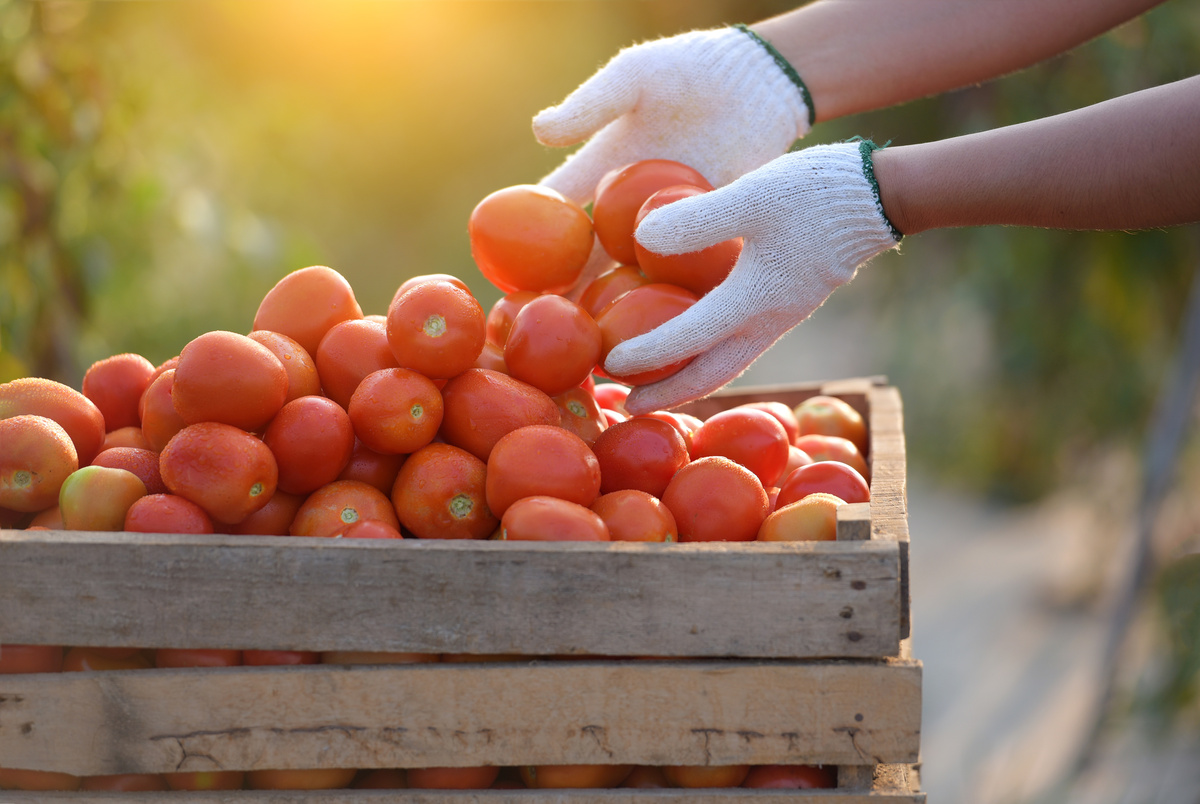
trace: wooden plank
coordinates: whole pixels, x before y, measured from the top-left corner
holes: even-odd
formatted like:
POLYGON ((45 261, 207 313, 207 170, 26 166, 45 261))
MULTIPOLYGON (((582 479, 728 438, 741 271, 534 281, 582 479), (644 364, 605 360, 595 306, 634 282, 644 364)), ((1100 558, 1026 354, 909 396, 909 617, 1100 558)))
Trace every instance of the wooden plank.
POLYGON ((838 506, 836 512, 836 537, 838 541, 869 541, 871 537, 871 510, 870 503, 852 503, 838 506))
POLYGON ((809 543, 613 544, 348 540, 210 535, 4 531, 0 533, 0 642, 71 645, 546 655, 587 654, 611 656, 876 657, 898 655, 900 571, 898 546, 885 542, 809 543))
POLYGON ((344 667, 328 666, 122 671, 0 676, 0 754, 8 766, 86 775, 145 772, 333 767, 402 767, 539 764, 850 764, 909 763, 917 761, 921 722, 921 664, 894 660, 874 662, 688 662, 646 661, 344 667))
POLYGON ((540 790, 441 791, 407 790, 256 791, 107 794, 81 792, 61 793, 25 793, 4 791, 5 804, 178 804, 182 797, 189 804, 926 804, 925 794, 900 791, 855 792, 836 790, 755 790, 733 789, 702 790, 654 789, 617 789, 613 790, 540 790))

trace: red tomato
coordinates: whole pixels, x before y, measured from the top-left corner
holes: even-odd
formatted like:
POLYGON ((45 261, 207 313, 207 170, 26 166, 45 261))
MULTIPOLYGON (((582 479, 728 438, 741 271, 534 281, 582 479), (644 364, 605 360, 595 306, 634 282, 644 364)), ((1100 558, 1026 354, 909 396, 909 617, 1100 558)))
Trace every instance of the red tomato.
POLYGON ((604 520, 613 541, 674 542, 678 540, 678 529, 671 511, 657 498, 637 489, 625 489, 602 495, 592 503, 591 509, 604 520))
POLYGON ((728 788, 741 786, 751 767, 747 765, 731 765, 729 766, 666 766, 663 770, 668 781, 675 787, 690 788, 728 788))
POLYGON ((594 318, 609 303, 635 288, 651 282, 634 266, 619 266, 599 276, 589 284, 580 297, 579 304, 594 318))
POLYGON ((581 386, 552 397, 560 412, 560 426, 583 439, 589 446, 593 446, 597 438, 608 426, 600 407, 591 392, 581 386))
POLYGON ((792 409, 783 403, 775 401, 750 402, 739 406, 763 410, 776 417, 783 426, 788 436, 789 443, 794 444, 796 439, 800 435, 798 422, 792 409))
POLYGON ((869 484, 870 480, 869 468, 863 456, 855 444, 848 439, 837 436, 810 433, 799 436, 794 443, 815 461, 840 461, 854 468, 869 484))
POLYGON ((550 496, 587 506, 595 500, 601 490, 601 466, 596 456, 582 439, 559 426, 535 425, 517 429, 501 438, 489 455, 485 482, 487 506, 496 515, 502 517, 511 505, 522 498, 534 496, 550 496))
POLYGON ((697 459, 677 472, 662 495, 662 501, 672 511, 679 529, 680 541, 753 541, 769 511, 769 498, 759 479, 746 468, 727 458, 715 456, 697 459))
POLYGON ((64 649, 60 646, 27 645, 19 644, 2 644, 0 648, 0 674, 14 674, 52 672, 61 672, 63 667, 64 649))
POLYGON ((711 183, 697 171, 681 163, 664 159, 650 159, 636 162, 613 170, 602 177, 596 188, 592 212, 596 235, 604 249, 612 258, 625 265, 635 265, 637 261, 634 245, 635 220, 639 210, 651 195, 667 187, 683 184, 698 186, 706 190, 714 189, 711 183))
POLYGON ((457 790, 480 789, 488 789, 496 780, 500 771, 500 767, 450 767, 416 768, 410 769, 407 774, 408 787, 416 789, 453 789, 457 790))
POLYGON ((468 369, 447 382, 442 390, 444 406, 440 435, 448 443, 466 450, 485 462, 499 438, 520 427, 535 424, 559 425, 560 420, 559 409, 550 396, 530 385, 505 374, 484 369, 468 369))
POLYGON ((785 429, 776 418, 764 411, 740 407, 719 412, 710 417, 692 436, 691 453, 693 457, 724 456, 747 468, 757 476, 764 487, 776 485, 789 459, 789 443, 785 429))
POLYGON ((780 486, 780 493, 776 503, 777 510, 812 493, 819 492, 829 493, 849 503, 869 502, 870 498, 869 487, 861 475, 847 464, 836 461, 820 461, 799 467, 790 474, 780 486))
POLYGON ((502 349, 505 345, 515 317, 524 306, 534 299, 538 298, 540 294, 530 291, 516 291, 503 296, 495 302, 489 311, 486 318, 485 332, 487 341, 498 346, 502 349))
POLYGON ((428 281, 416 285, 394 299, 388 309, 386 329, 387 340, 393 354, 400 367, 412 369, 431 379, 447 379, 470 367, 481 353, 486 337, 486 314, 472 294, 450 282, 428 281))
MULTIPOLYGON (((623 342, 648 332, 680 314, 696 303, 698 297, 692 292, 674 285, 655 283, 633 289, 606 306, 596 319, 602 335, 602 362, 613 348, 623 342)), ((628 385, 644 385, 663 379, 675 373, 692 361, 689 357, 662 367, 626 376, 618 376, 606 371, 611 378, 628 385)))
POLYGON ((318 652, 312 651, 258 650, 243 650, 243 661, 246 666, 253 666, 306 665, 319 663, 320 656, 318 652))
POLYGON ((436 273, 411 277, 401 283, 393 295, 392 301, 393 301, 408 290, 420 284, 431 281, 440 281, 449 282, 455 285, 464 291, 471 292, 469 286, 459 278, 450 274, 436 273))
POLYGON ((212 518, 198 505, 182 497, 169 494, 151 494, 136 500, 126 513, 124 531, 150 533, 214 533, 212 518))
POLYGON ((600 490, 605 493, 626 489, 637 489, 660 498, 674 475, 689 462, 689 456, 683 436, 671 425, 656 418, 635 417, 608 427, 596 440, 593 450, 599 463, 601 478, 600 490))
POLYGON ((158 649, 155 653, 155 663, 158 668, 219 667, 238 666, 242 665, 242 652, 238 650, 216 649, 158 649))
POLYGON ((589 377, 601 356, 601 331, 595 320, 577 304, 562 296, 546 295, 529 301, 515 316, 504 349, 504 360, 510 375, 554 396, 577 387, 589 377))
POLYGON ((467 223, 472 255, 483 276, 506 293, 521 290, 556 293, 566 292, 576 284, 590 255, 594 239, 591 221, 583 209, 552 189, 534 185, 519 185, 499 190, 487 196, 475 207, 467 223))
POLYGON ((336 479, 349 461, 354 448, 355 434, 348 412, 334 401, 323 396, 304 396, 285 404, 267 427, 262 440, 274 455, 278 469, 277 489, 293 494, 307 494, 336 479))
MULTIPOLYGON (((644 275, 652 282, 665 282, 683 287, 702 297, 729 276, 741 253, 742 247, 742 238, 734 238, 717 243, 699 251, 675 255, 661 255, 650 251, 635 240, 634 246, 638 263, 644 275)), ((660 190, 649 197, 639 210, 635 218, 635 228, 652 211, 675 201, 703 194, 709 190, 689 185, 677 185, 660 190)))
POLYGON ((833 788, 837 787, 836 768, 817 765, 764 765, 752 767, 741 787, 748 788, 775 789, 818 789, 833 788))
POLYGON ((625 414, 624 403, 632 389, 628 386, 613 382, 603 382, 595 385, 592 393, 601 408, 611 410, 625 414))
POLYGON ((411 455, 399 472, 391 492, 391 498, 399 520, 409 532, 421 539, 482 539, 493 533, 500 519, 489 510, 485 497, 486 464, 476 456, 460 448, 445 443, 431 443, 411 455))
POLYGON ((592 789, 615 788, 627 777, 632 769, 631 765, 539 765, 539 766, 520 766, 521 778, 530 789, 592 789))
POLYGON ((610 541, 610 534, 601 517, 582 505, 558 498, 545 496, 534 496, 521 499, 509 506, 502 518, 500 540, 567 541, 610 541))

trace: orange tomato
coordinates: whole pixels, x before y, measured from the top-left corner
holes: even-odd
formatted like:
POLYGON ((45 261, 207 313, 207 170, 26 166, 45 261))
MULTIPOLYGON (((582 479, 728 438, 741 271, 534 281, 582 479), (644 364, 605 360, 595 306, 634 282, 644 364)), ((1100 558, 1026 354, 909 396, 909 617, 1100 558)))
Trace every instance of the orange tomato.
POLYGON ((223 532, 241 535, 274 535, 287 536, 292 522, 305 499, 304 495, 297 495, 277 490, 269 501, 260 509, 252 513, 240 522, 223 526, 223 532))
POLYGON ((63 773, 16 769, 0 768, 0 790, 20 790, 38 792, 63 791, 77 791, 83 781, 80 777, 63 773))
POLYGON ((288 379, 288 388, 285 398, 285 404, 302 396, 317 395, 321 393, 320 379, 313 356, 295 340, 285 335, 267 330, 254 330, 247 337, 261 344, 274 354, 284 368, 288 379))
POLYGON ((588 285, 581 295, 579 301, 580 306, 594 318, 611 302, 633 289, 651 282, 643 275, 636 266, 624 265, 613 269, 600 275, 588 285))
POLYGON ((390 348, 400 367, 411 369, 431 379, 447 379, 472 366, 482 351, 486 338, 486 314, 472 294, 449 282, 429 281, 414 286, 394 299, 388 310, 386 332, 390 348))
POLYGON ((846 503, 832 494, 818 492, 810 494, 795 502, 777 508, 766 517, 757 535, 758 541, 834 541, 837 537, 837 507, 846 503))
MULTIPOLYGON (((741 253, 743 240, 739 237, 720 242, 698 251, 674 255, 661 255, 648 250, 635 240, 634 248, 638 264, 649 282, 665 282, 683 287, 702 297, 729 276, 741 253)), ((635 228, 651 211, 679 200, 704 194, 709 190, 691 185, 676 185, 662 189, 650 196, 635 215, 635 228)))
POLYGON ((601 410, 593 395, 584 386, 580 386, 553 397, 554 402, 558 406, 560 414, 560 426, 583 439, 589 446, 593 446, 597 438, 608 426, 601 410))
POLYGON ((504 295, 493 304, 486 317, 485 331, 487 341, 503 349, 514 321, 515 317, 524 306, 534 299, 538 298, 541 294, 531 291, 516 291, 504 295))
MULTIPOLYGON (((660 283, 653 283, 636 288, 626 293, 605 307, 596 318, 602 337, 602 363, 617 345, 654 329, 690 308, 699 299, 694 293, 678 286, 660 283)), ((606 375, 626 385, 642 385, 656 382, 675 373, 690 363, 693 358, 688 357, 659 368, 628 375, 615 375, 605 369, 606 375)))
POLYGON ((214 533, 213 522, 207 513, 198 505, 177 495, 167 494, 150 494, 135 501, 126 513, 123 527, 124 531, 150 533, 214 533))
POLYGON ((521 498, 536 496, 550 496, 587 506, 595 500, 601 489, 601 468, 596 456, 583 440, 574 434, 556 425, 532 425, 517 429, 505 435, 497 442, 488 459, 485 486, 488 509, 502 518, 509 507, 521 498))
POLYGON ((322 396, 304 396, 286 403, 266 428, 263 441, 274 457, 278 468, 277 489, 302 496, 335 480, 350 460, 355 440, 355 432, 349 413, 334 401, 322 396))
POLYGON ((282 407, 288 393, 288 376, 280 360, 266 347, 244 335, 225 331, 211 331, 196 337, 183 348, 176 369, 172 397, 176 411, 186 423, 219 422, 250 431, 261 430, 282 407))
POLYGON ((261 302, 254 318, 253 329, 277 332, 292 338, 314 357, 320 341, 331 328, 342 321, 362 318, 362 311, 348 282, 340 273, 326 266, 310 266, 290 273, 278 281, 261 302))
POLYGON ((593 318, 579 305, 561 296, 547 295, 529 301, 516 315, 504 347, 504 361, 511 375, 553 396, 577 387, 589 377, 601 357, 601 331, 593 318))
POLYGON ((400 525, 390 499, 376 488, 365 483, 351 480, 339 480, 317 489, 302 504, 293 521, 289 531, 292 536, 329 537, 340 537, 347 527, 361 520, 379 520, 399 530, 400 525))
POLYGON ((381 453, 409 454, 430 443, 437 434, 442 422, 444 405, 441 394, 432 380, 418 372, 403 368, 376 371, 363 379, 351 398, 348 409, 354 433, 368 448, 381 453))
POLYGON ((487 507, 485 486, 486 464, 471 453, 448 444, 432 443, 411 455, 401 468, 391 491, 391 499, 402 526, 419 538, 438 539, 484 539, 496 529, 500 519, 487 507))
POLYGON ((93 363, 85 372, 81 387, 83 395, 93 401, 104 416, 106 432, 125 427, 141 425, 137 404, 155 372, 155 366, 141 354, 123 353, 93 363))
POLYGON ((764 487, 776 485, 787 464, 789 456, 789 441, 783 425, 773 416, 765 411, 746 407, 738 407, 713 414, 693 433, 690 452, 693 457, 724 456, 747 468, 757 476, 764 487))
POLYGON ((608 530, 602 519, 589 509, 576 503, 554 497, 542 496, 533 496, 520 499, 508 507, 502 519, 500 540, 567 541, 611 541, 608 530))
POLYGON ((126 470, 99 466, 88 466, 77 470, 65 479, 59 492, 59 506, 65 530, 120 532, 123 528, 128 510, 139 499, 146 495, 146 485, 134 474, 126 470))
POLYGON ((175 409, 173 399, 174 382, 176 370, 172 368, 165 371, 152 381, 142 398, 142 431, 151 449, 160 453, 173 436, 188 425, 175 409))
POLYGON ((643 491, 632 489, 625 489, 601 495, 590 506, 591 510, 599 515, 607 527, 612 541, 673 542, 678 540, 678 530, 674 517, 666 506, 657 498, 643 491))
POLYGON ((113 448, 124 447, 151 450, 152 449, 140 426, 128 426, 109 431, 105 436, 101 451, 113 448))
POLYGON ((126 447, 116 447, 103 450, 96 457, 91 465, 124 469, 137 475, 145 485, 147 494, 165 494, 167 489, 161 478, 159 466, 159 454, 151 450, 126 447))
POLYGON ((854 468, 869 484, 871 477, 869 468, 860 450, 851 440, 841 437, 807 432, 796 439, 795 445, 806 453, 815 461, 840 461, 854 468))
POLYGON ((357 769, 333 768, 331 769, 276 769, 247 771, 246 776, 247 786, 254 790, 317 790, 346 788, 352 783, 357 773, 357 769))
POLYGON ((661 497, 671 480, 689 461, 687 446, 680 432, 669 423, 650 417, 635 417, 609 427, 596 438, 593 448, 601 470, 601 492, 607 493, 624 489, 638 489, 656 497, 661 497))
POLYGON ((679 530, 680 541, 754 541, 770 507, 768 495, 757 477, 746 468, 725 457, 713 456, 693 461, 678 471, 666 488, 661 499, 674 516, 679 530))
POLYGON ((864 478, 858 472, 848 465, 839 461, 820 461, 801 466, 786 477, 780 486, 780 493, 776 503, 777 509, 802 499, 809 494, 820 492, 830 493, 848 503, 868 502, 870 498, 870 489, 864 478))
POLYGON ((276 491, 278 468, 271 450, 259 439, 233 426, 215 422, 204 422, 187 426, 173 437, 160 454, 160 473, 170 491, 199 505, 217 522, 234 525, 264 507, 276 491))
POLYGON ((867 425, 861 414, 847 402, 841 398, 825 395, 818 395, 807 399, 794 408, 794 413, 797 419, 800 435, 812 433, 842 437, 853 442, 861 454, 865 456, 868 450, 868 436, 867 425))
POLYGON ((400 367, 388 342, 386 325, 375 320, 363 319, 339 323, 332 328, 322 340, 315 353, 315 360, 324 393, 344 408, 348 408, 352 395, 364 378, 375 371, 400 367))
POLYGON ((614 259, 627 266, 638 263, 634 245, 635 220, 639 210, 651 195, 667 187, 683 184, 696 186, 706 190, 714 189, 711 183, 699 172, 684 164, 667 159, 650 159, 636 162, 614 169, 601 178, 596 188, 592 214, 597 237, 607 253, 614 259))
POLYGON ((472 255, 483 276, 506 293, 522 290, 537 292, 564 293, 576 284, 590 255, 594 238, 591 220, 583 209, 550 188, 533 185, 519 185, 499 190, 485 197, 473 210, 468 221, 468 232, 472 255))
POLYGON ((0 421, 0 444, 4 445, 0 453, 0 506, 22 513, 39 512, 56 505, 63 482, 79 468, 76 449, 66 430, 52 419, 37 415, 18 415, 0 421))
POLYGON ((103 414, 90 399, 66 385, 51 380, 33 377, 16 379, 0 385, 0 420, 24 414, 44 416, 55 421, 67 432, 75 447, 79 466, 88 466, 100 450, 106 432, 103 414))
POLYGON ((551 397, 538 389, 505 374, 484 369, 467 369, 447 382, 442 389, 444 412, 440 435, 446 442, 464 449, 486 462, 493 447, 500 438, 519 427, 536 424, 558 424, 560 420, 559 410, 551 397))

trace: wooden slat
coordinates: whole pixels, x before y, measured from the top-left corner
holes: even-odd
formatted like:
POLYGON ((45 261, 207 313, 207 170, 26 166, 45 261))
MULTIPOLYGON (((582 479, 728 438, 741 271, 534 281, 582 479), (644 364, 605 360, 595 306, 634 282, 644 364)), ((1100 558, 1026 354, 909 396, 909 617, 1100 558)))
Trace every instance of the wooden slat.
POLYGON ((0 754, 7 766, 87 775, 140 772, 333 767, 390 767, 583 763, 665 765, 811 763, 841 764, 913 763, 918 757, 921 716, 921 666, 917 662, 894 660, 875 662, 549 662, 522 664, 420 665, 345 668, 329 666, 122 671, 0 676, 0 754))
POLYGON ((589 654, 612 656, 873 657, 898 655, 900 572, 898 545, 887 542, 710 544, 615 544, 348 540, 210 535, 4 531, 0 533, 0 642, 74 645, 546 655, 589 654))
POLYGON ((903 639, 911 635, 908 548, 909 540, 907 503, 905 439, 903 429, 902 404, 898 390, 892 387, 873 388, 868 395, 869 409, 869 429, 872 441, 870 455, 872 473, 871 490, 871 517, 872 539, 894 541, 901 546, 901 613, 900 632, 903 639))
POLYGON ((435 791, 410 790, 256 791, 110 794, 92 793, 21 793, 5 791, 4 804, 177 804, 183 799, 188 804, 926 804, 925 794, 900 791, 852 792, 836 790, 752 790, 731 789, 709 790, 657 790, 553 790, 435 791))
POLYGON ((871 508, 869 503, 852 503, 838 506, 836 512, 836 537, 838 541, 869 541, 871 537, 871 508))

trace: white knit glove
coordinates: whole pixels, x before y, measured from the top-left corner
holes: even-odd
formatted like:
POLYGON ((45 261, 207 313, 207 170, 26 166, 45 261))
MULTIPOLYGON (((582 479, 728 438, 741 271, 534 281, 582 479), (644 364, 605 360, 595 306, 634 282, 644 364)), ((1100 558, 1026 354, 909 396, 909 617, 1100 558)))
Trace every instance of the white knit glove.
POLYGON ((898 244, 900 237, 883 214, 869 157, 873 144, 852 142, 812 147, 784 155, 722 188, 669 204, 647 215, 635 234, 642 245, 657 253, 674 254, 694 251, 733 237, 745 238, 740 259, 727 279, 682 314, 655 329, 612 349, 604 368, 616 376, 637 373, 696 356, 686 368, 659 382, 634 389, 625 404, 631 414, 674 407, 709 394, 733 380, 783 335, 813 312, 836 288, 852 279, 859 265, 898 244))
POLYGON ((744 27, 686 33, 625 48, 557 106, 541 111, 533 120, 534 133, 542 144, 561 147, 588 142, 541 182, 584 206, 591 200, 597 183, 609 170, 648 158, 674 159, 697 170, 718 187, 786 152, 795 140, 804 136, 812 124, 812 104, 798 75, 774 49, 744 27))

